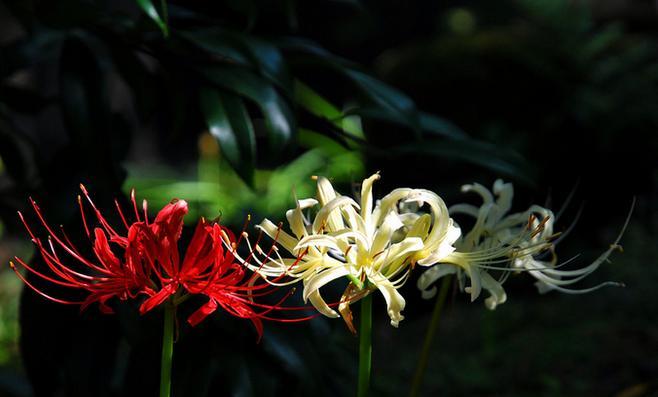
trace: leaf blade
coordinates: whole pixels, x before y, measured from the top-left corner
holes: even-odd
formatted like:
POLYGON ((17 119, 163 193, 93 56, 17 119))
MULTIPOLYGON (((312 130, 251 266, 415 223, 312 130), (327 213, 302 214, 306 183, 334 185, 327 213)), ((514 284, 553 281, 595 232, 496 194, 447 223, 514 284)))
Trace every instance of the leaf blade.
MULTIPOLYGON (((160 15, 151 0, 136 0, 136 2, 139 6, 146 14, 150 19, 154 21, 163 33, 163 34, 166 39, 169 35, 169 28, 167 24, 160 15)), ((166 1, 163 1, 163 7, 166 7, 166 1)), ((167 8, 163 9, 163 13, 166 13, 166 9, 167 8)))
POLYGON ((256 145, 255 136, 251 120, 242 100, 237 96, 215 90, 203 89, 200 95, 201 106, 210 134, 219 142, 220 148, 229 163, 249 186, 253 186, 253 182, 256 154, 255 149, 256 145))

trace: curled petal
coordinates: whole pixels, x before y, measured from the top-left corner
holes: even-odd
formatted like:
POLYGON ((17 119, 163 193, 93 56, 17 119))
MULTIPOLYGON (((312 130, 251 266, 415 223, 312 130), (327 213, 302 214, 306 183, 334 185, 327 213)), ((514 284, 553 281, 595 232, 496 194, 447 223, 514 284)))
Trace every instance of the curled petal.
POLYGON ((485 301, 485 305, 488 309, 493 310, 500 304, 505 303, 506 299, 507 299, 506 294, 501 284, 490 275, 484 271, 480 273, 481 277, 482 287, 490 293, 490 295, 485 301))
POLYGON ((261 230, 271 238, 273 239, 291 253, 295 253, 294 249, 298 242, 299 241, 284 231, 279 227, 267 219, 265 219, 256 227, 261 230))
POLYGON ((461 235, 461 229, 453 224, 452 218, 450 219, 448 229, 444 238, 435 250, 428 256, 417 261, 418 264, 424 266, 429 266, 438 263, 455 251, 454 245, 461 235))
POLYGON ((417 282, 417 286, 421 291, 422 297, 425 299, 429 299, 436 295, 437 291, 435 284, 437 280, 447 275, 456 274, 458 270, 456 266, 448 264, 437 264, 426 270, 419 278, 417 282))
POLYGON ((317 233, 328 228, 329 233, 344 229, 344 222, 343 224, 340 208, 344 206, 353 206, 358 208, 358 205, 351 197, 341 196, 335 198, 325 205, 322 208, 318 213, 313 223, 313 232, 317 233), (336 219, 340 219, 340 222, 337 222, 336 219))
POLYGON ((175 283, 170 283, 161 288, 157 293, 145 300, 139 308, 140 314, 144 314, 163 303, 167 299, 177 291, 178 285, 175 283))
POLYGON ((209 315, 216 311, 218 307, 217 301, 211 298, 207 303, 203 305, 188 317, 187 322, 192 326, 196 326, 202 321, 209 315))
MULTIPOLYGON (((471 297, 471 302, 475 301, 479 297, 482 288, 481 275, 480 269, 468 263, 464 265, 464 268, 470 278, 471 284, 470 286, 465 288, 466 292, 470 293, 471 297)), ((487 273, 483 271, 482 273, 487 273)))
POLYGON ((332 281, 341 277, 347 276, 350 272, 346 265, 333 268, 327 269, 308 278, 304 285, 303 297, 304 301, 308 301, 309 298, 312 293, 328 283, 332 281))
POLYGON ((315 308, 322 314, 328 317, 333 318, 337 318, 341 316, 334 310, 330 308, 320 294, 319 289, 316 289, 308 294, 308 299, 315 308))
MULTIPOLYGON (((317 184, 318 196, 320 204, 324 207, 340 196, 335 191, 329 180, 325 177, 318 177, 317 184)), ((326 221, 328 228, 333 231, 340 230, 344 228, 343 220, 340 213, 333 213, 329 212, 327 216, 326 221)), ((316 230, 314 224, 314 230, 316 230)))
POLYGON ((405 300, 402 296, 388 279, 382 276, 375 276, 368 279, 370 280, 383 295, 386 302, 388 314, 390 318, 390 324, 395 327, 398 327, 400 321, 404 320, 404 316, 400 313, 404 310, 406 304, 405 300))
POLYGON ((361 215, 366 224, 367 224, 371 215, 373 206, 372 187, 376 180, 380 179, 379 173, 376 173, 371 176, 363 181, 362 185, 361 194, 361 215))

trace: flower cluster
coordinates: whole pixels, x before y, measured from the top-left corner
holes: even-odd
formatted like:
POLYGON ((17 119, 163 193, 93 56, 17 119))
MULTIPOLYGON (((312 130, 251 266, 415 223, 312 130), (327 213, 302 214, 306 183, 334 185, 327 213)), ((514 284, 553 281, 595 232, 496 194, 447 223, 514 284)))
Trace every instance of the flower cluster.
POLYGON ((530 206, 525 212, 509 213, 512 206, 513 188, 511 184, 496 179, 492 192, 480 184, 462 185, 462 192, 474 192, 481 196, 483 202, 480 208, 469 204, 457 204, 448 209, 451 215, 461 214, 473 218, 474 226, 456 242, 456 250, 442 260, 443 265, 430 268, 418 279, 418 286, 428 298, 436 294, 436 288, 431 285, 445 275, 457 273, 462 287, 466 276, 470 279, 470 286, 463 289, 471 294, 471 300, 475 300, 484 288, 490 295, 485 301, 486 306, 491 309, 506 301, 506 294, 502 285, 510 274, 516 272, 527 272, 538 281, 535 283, 541 293, 553 290, 574 294, 590 292, 605 286, 620 286, 615 282, 605 282, 590 288, 582 289, 572 289, 567 287, 578 282, 596 270, 616 250, 622 249, 619 243, 629 221, 628 217, 621 232, 611 246, 589 265, 579 269, 567 270, 559 269, 571 261, 558 264, 554 243, 559 234, 553 232, 555 217, 552 211, 537 205, 530 206), (501 273, 498 279, 492 277, 491 272, 501 273))
POLYGON ((452 250, 452 244, 458 236, 442 200, 435 194, 425 190, 399 189, 392 191, 375 204, 372 193, 373 183, 379 178, 379 174, 374 174, 362 182, 359 204, 350 197, 338 195, 324 176, 317 179, 318 199, 297 200, 296 208, 289 210, 286 215, 294 238, 266 218, 259 226, 269 237, 276 238, 293 257, 275 260, 265 263, 256 270, 269 277, 289 276, 294 280, 302 280, 304 286, 303 297, 311 302, 317 310, 329 317, 339 317, 338 313, 327 304, 320 293, 320 288, 334 280, 346 277, 350 280, 338 309, 352 330, 349 304, 378 289, 384 297, 392 325, 396 326, 404 318, 401 313, 405 306, 405 300, 397 290, 407 279, 413 264, 432 265, 452 250), (400 203, 428 203, 432 213, 411 221, 400 212, 400 203), (303 210, 320 206, 312 221, 304 217, 303 210), (302 258, 294 266, 295 258, 302 258), (404 220, 410 224, 405 228, 404 220))
POLYGON ((139 309, 142 315, 169 300, 175 304, 190 295, 203 295, 209 300, 186 320, 194 326, 220 307, 232 315, 250 320, 262 336, 262 319, 275 319, 268 316, 271 311, 294 309, 282 306, 280 302, 272 305, 256 302, 254 298, 267 295, 277 291, 257 274, 249 272, 235 257, 236 246, 240 243, 231 231, 215 222, 210 222, 202 218, 198 223, 182 260, 179 245, 183 227, 183 219, 189 210, 185 200, 174 200, 161 209, 153 221, 149 221, 146 200, 138 210, 134 190, 130 196, 135 219, 131 222, 115 200, 117 214, 123 223, 121 232, 111 226, 90 198, 85 188, 81 186, 83 196, 78 198, 83 227, 92 245, 92 251, 85 255, 76 246, 62 228, 58 234, 46 221, 38 205, 30 199, 35 214, 48 235, 46 242, 39 238, 20 212, 19 216, 48 268, 41 271, 16 256, 15 261, 37 277, 55 285, 84 292, 87 296, 80 300, 56 297, 33 284, 20 273, 12 261, 11 266, 27 286, 46 298, 58 303, 80 305, 82 309, 97 302, 102 312, 111 313, 113 309, 107 304, 110 299, 126 300, 146 296, 139 309), (91 220, 87 218, 85 207, 91 207, 97 226, 90 230, 91 220))
MULTIPOLYGON (((618 283, 606 282, 584 290, 569 287, 592 273, 616 250, 629 219, 614 243, 592 263, 582 268, 563 270, 555 253, 554 213, 536 204, 522 212, 512 213, 513 186, 497 179, 491 191, 479 184, 463 185, 462 192, 476 192, 482 198, 482 205, 458 204, 449 208, 437 194, 425 189, 397 188, 376 201, 373 196, 373 185, 380 177, 378 173, 364 180, 357 198, 339 195, 326 177, 317 177, 317 197, 300 199, 286 214, 290 233, 266 218, 256 227, 275 241, 266 253, 257 243, 252 245, 244 230, 237 239, 231 231, 215 222, 200 220, 182 259, 179 249, 184 217, 189 210, 184 200, 174 200, 160 211, 152 222, 148 218, 146 200, 139 210, 133 191, 131 198, 133 219, 131 223, 116 201, 117 213, 123 224, 122 232, 113 228, 94 204, 84 187, 78 201, 85 232, 92 244, 91 253, 83 254, 61 228, 58 233, 49 226, 36 203, 31 201, 35 213, 48 235, 47 241, 42 241, 18 213, 47 267, 44 272, 16 257, 16 262, 39 278, 61 287, 85 291, 87 295, 81 301, 56 297, 33 284, 10 263, 18 275, 34 291, 55 302, 80 305, 83 309, 97 301, 102 312, 110 312, 109 299, 125 300, 145 296, 139 310, 143 314, 168 301, 176 304, 190 295, 204 295, 208 301, 187 319, 194 326, 220 307, 232 315, 251 320, 261 336, 261 320, 302 321, 309 318, 281 319, 270 317, 272 311, 303 309, 282 306, 282 300, 274 304, 257 303, 254 298, 272 294, 283 286, 302 282, 304 301, 310 301, 320 314, 334 318, 341 317, 354 333, 350 305, 377 290, 384 297, 391 325, 396 326, 404 319, 405 298, 398 291, 418 266, 425 269, 416 282, 424 297, 429 298, 436 293, 435 281, 447 275, 456 274, 460 286, 475 301, 483 290, 489 292, 484 304, 491 310, 508 299, 502 285, 511 273, 526 272, 535 278, 540 292, 555 290, 568 293, 582 293, 618 283), (340 300, 328 304, 320 291, 323 287, 338 280, 348 280, 340 300), (471 217, 473 225, 465 235, 451 216, 471 217), (84 207, 91 207, 95 226, 91 231, 84 207), (238 254, 237 247, 243 240, 249 249, 245 258, 238 254), (288 253, 281 256, 279 246, 288 253)), ((289 289, 283 300, 293 292, 289 289)))
POLYGON ((467 204, 458 204, 449 209, 439 195, 424 189, 399 188, 377 200, 373 199, 373 184, 381 176, 374 174, 363 181, 358 200, 338 194, 326 177, 317 177, 317 198, 296 199, 296 206, 285 213, 292 235, 266 218, 259 226, 270 237, 277 240, 291 257, 281 257, 277 251, 274 259, 249 266, 267 278, 291 277, 289 283, 303 282, 303 299, 310 301, 317 310, 328 317, 343 317, 350 329, 354 331, 349 304, 377 290, 384 296, 391 324, 396 327, 402 319, 405 300, 398 290, 405 282, 416 265, 428 268, 419 278, 418 285, 425 297, 430 297, 437 291, 433 284, 443 276, 456 273, 464 290, 475 300, 484 288, 491 295, 484 301, 490 310, 507 300, 502 284, 510 273, 524 271, 535 277, 541 292, 552 289, 574 293, 587 292, 605 285, 617 285, 609 282, 584 290, 575 290, 566 288, 590 274, 618 248, 621 235, 610 248, 591 264, 581 269, 560 270, 554 250, 553 215, 550 210, 534 205, 524 212, 510 214, 513 194, 512 185, 496 180, 492 193, 480 184, 464 185, 463 192, 477 192, 484 199, 480 208, 467 204), (322 297, 320 289, 331 282, 346 278, 350 280, 339 303, 337 313, 322 297), (474 226, 465 236, 452 218, 453 213, 474 217, 474 226), (502 273, 497 279, 492 274, 493 270, 502 273), (467 277, 471 285, 464 286, 467 277))

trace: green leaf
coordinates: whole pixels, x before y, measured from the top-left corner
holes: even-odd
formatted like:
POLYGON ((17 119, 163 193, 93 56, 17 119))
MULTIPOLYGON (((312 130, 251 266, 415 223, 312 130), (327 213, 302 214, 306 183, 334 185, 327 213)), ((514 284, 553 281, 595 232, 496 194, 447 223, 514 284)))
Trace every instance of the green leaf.
POLYGON ((233 32, 216 28, 179 33, 183 37, 199 47, 236 63, 252 67, 257 70, 260 74, 288 92, 292 92, 292 78, 282 55, 278 48, 267 41, 239 32, 233 32))
POLYGON ((292 91, 292 79, 286 64, 280 51, 273 45, 263 40, 248 36, 236 34, 235 36, 247 50, 250 57, 256 64, 259 70, 262 74, 288 91, 292 91))
POLYGON ((422 130, 437 135, 452 139, 467 139, 468 137, 464 131, 456 125, 448 120, 425 112, 419 112, 420 120, 420 126, 422 130))
POLYGON ((357 65, 333 54, 311 41, 294 38, 287 38, 278 41, 280 48, 305 53, 314 57, 326 66, 345 76, 353 82, 373 104, 381 108, 380 112, 387 113, 389 118, 398 120, 412 129, 415 133, 417 138, 421 138, 421 126, 419 113, 413 101, 400 91, 377 79, 361 71, 357 65))
MULTIPOLYGON (((422 132, 427 132, 433 135, 440 136, 450 139, 468 139, 468 135, 456 125, 449 121, 440 117, 425 112, 419 111, 419 127, 422 132)), ((353 108, 345 112, 346 115, 359 115, 365 117, 393 123, 409 127, 406 122, 390 112, 386 112, 384 109, 377 107, 360 107, 353 108)))
POLYGON ((529 164, 515 152, 503 149, 499 146, 484 142, 470 140, 449 140, 416 142, 400 146, 393 149, 398 155, 407 156, 411 155, 415 156, 424 155, 450 160, 463 161, 483 167, 499 174, 515 177, 529 185, 533 185, 533 177, 534 171, 531 165, 529 164))
POLYGON ((364 134, 360 124, 352 118, 343 114, 344 113, 308 86, 297 79, 294 85, 295 100, 299 106, 307 110, 312 114, 329 120, 337 127, 349 134, 357 138, 364 139, 364 134))
POLYGON ((251 120, 242 100, 234 95, 204 88, 201 92, 201 106, 210 132, 218 141, 222 152, 230 164, 248 185, 253 186, 253 179, 255 163, 255 136, 251 120))
POLYGON ((164 37, 169 37, 169 29, 166 20, 167 10, 166 1, 162 1, 163 11, 164 19, 162 18, 153 4, 151 0, 136 0, 137 3, 148 16, 156 23, 163 33, 164 37))
POLYGON ((199 71, 212 82, 217 85, 247 98, 259 107, 265 119, 265 124, 269 132, 269 138, 270 148, 275 152, 281 152, 291 139, 296 129, 296 121, 287 103, 270 83, 259 76, 247 70, 234 67, 223 67, 219 68, 206 68, 199 71))
POLYGON ((403 93, 384 83, 360 71, 353 69, 344 69, 344 74, 351 78, 354 82, 373 102, 382 107, 383 111, 391 113, 391 116, 397 118, 402 121, 415 131, 418 137, 420 137, 420 122, 418 112, 413 101, 403 93))
POLYGON ((234 44, 229 42, 222 37, 217 29, 211 30, 178 31, 177 34, 201 49, 209 52, 220 57, 220 60, 225 60, 232 63, 247 66, 253 66, 245 53, 236 48, 234 44))

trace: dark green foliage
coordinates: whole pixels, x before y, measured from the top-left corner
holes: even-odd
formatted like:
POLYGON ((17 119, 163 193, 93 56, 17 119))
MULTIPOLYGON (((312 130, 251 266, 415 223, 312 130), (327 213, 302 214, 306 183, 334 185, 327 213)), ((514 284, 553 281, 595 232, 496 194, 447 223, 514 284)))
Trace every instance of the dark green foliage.
MULTIPOLYGON (((87 184, 101 208, 112 208, 114 197, 125 200, 126 159, 141 159, 154 175, 165 165, 169 187, 187 186, 179 195, 199 201, 219 183, 229 185, 232 213, 223 216, 237 223, 250 210, 255 220, 268 216, 283 219, 282 205, 290 201, 290 185, 302 193, 307 172, 341 170, 341 183, 358 180, 351 163, 383 174, 380 190, 404 185, 433 188, 450 197, 460 184, 502 177, 520 184, 519 195, 541 203, 552 185, 558 203, 581 177, 583 196, 589 199, 579 244, 607 245, 610 219, 626 210, 631 194, 655 193, 658 85, 657 40, 651 34, 594 18, 588 8, 570 1, 430 2, 378 2, 82 0, 5 0, 0 7, 0 21, 10 34, 0 42, 0 233, 26 239, 14 211, 26 208, 28 195, 39 199, 53 225, 65 224, 73 239, 84 239, 75 210, 79 182, 87 184), (200 160, 197 145, 205 130, 216 140, 222 155, 200 160), (214 184, 186 184, 190 165, 209 168, 214 184), (265 202, 250 209, 244 192, 265 202)), ((340 322, 319 318, 303 326, 270 325, 260 346, 249 324, 219 313, 192 330, 182 322, 174 366, 174 396, 340 396, 352 394, 356 377, 356 342, 340 322)), ((76 309, 50 304, 26 289, 21 302, 22 363, 37 395, 152 395, 157 386, 161 312, 139 317, 136 307, 116 304, 116 316, 101 316, 94 306, 81 316, 76 309)), ((555 378, 564 374, 548 368, 564 344, 577 351, 569 333, 548 331, 542 336, 529 336, 484 318, 482 331, 464 331, 484 309, 476 305, 449 325, 443 337, 463 338, 436 361, 427 387, 447 395, 526 395, 613 394, 628 382, 648 380, 656 365, 627 366, 621 380, 600 386, 597 380, 604 376, 573 365, 594 387, 555 378), (507 363, 497 377, 498 359, 511 348, 513 360, 523 360, 526 346, 543 338, 559 340, 537 354, 523 374, 529 378, 511 387, 517 366, 507 363)), ((404 394, 430 306, 421 302, 410 281, 407 318, 400 333, 389 328, 384 318, 376 318, 374 384, 380 395, 404 394)), ((518 304, 501 317, 515 324, 548 320, 526 313, 525 299, 536 294, 530 288, 511 286, 518 304)), ((154 203, 171 200, 170 190, 145 178, 142 184, 154 203)), ((639 216, 649 223, 653 215, 649 194, 639 196, 639 216)), ((654 326, 628 334, 645 337, 656 347, 654 326)), ((590 357, 597 347, 585 345, 579 357, 590 357)), ((17 382, 15 395, 30 395, 24 384, 17 382)), ((626 320, 618 317, 606 340, 619 328, 626 320)), ((575 333, 593 333, 586 323, 575 333)), ((0 377, 0 394, 10 389, 0 377)), ((207 215, 219 215, 214 201, 207 215)), ((587 321, 605 327, 600 316, 587 321)), ((570 306, 573 301, 562 297, 557 303, 570 306)), ((539 311, 552 316, 550 303, 539 311)), ((619 352, 609 357, 629 357, 619 352)))

